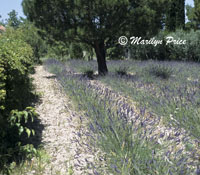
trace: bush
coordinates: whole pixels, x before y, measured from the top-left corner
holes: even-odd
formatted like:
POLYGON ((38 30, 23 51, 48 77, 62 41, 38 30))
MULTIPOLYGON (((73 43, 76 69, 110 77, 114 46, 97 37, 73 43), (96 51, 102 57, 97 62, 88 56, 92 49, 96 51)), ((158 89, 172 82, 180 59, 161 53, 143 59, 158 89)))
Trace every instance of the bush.
POLYGON ((86 60, 90 61, 93 60, 94 54, 95 54, 93 48, 90 46, 86 44, 83 44, 82 42, 81 47, 83 51, 83 59, 86 60))
POLYGON ((155 40, 161 40, 164 42, 161 44, 156 45, 158 46, 150 45, 140 45, 134 44, 130 46, 131 53, 131 57, 134 59, 139 60, 150 60, 148 59, 157 60, 167 60, 169 57, 169 50, 167 46, 165 40, 166 34, 165 32, 161 32, 153 38, 155 38, 155 40))
POLYGON ((147 73, 148 73, 154 76, 164 79, 169 79, 173 72, 174 71, 170 68, 162 65, 156 65, 149 67, 147 71, 147 73))
POLYGON ((123 66, 121 66, 117 68, 116 67, 115 71, 118 75, 122 76, 127 75, 127 74, 129 67, 123 66))
POLYGON ((28 76, 29 70, 30 70, 33 63, 32 61, 33 57, 33 53, 31 47, 23 41, 18 39, 15 39, 6 35, 0 37, 0 57, 1 83, 1 88, 0 90, 5 93, 6 93, 6 98, 2 96, 1 99, 5 99, 4 100, 0 102, 1 105, 4 101, 6 109, 9 111, 14 108, 21 106, 20 109, 22 109, 23 108, 21 95, 24 89, 25 85, 29 86, 29 80, 28 76))
POLYGON ((88 77, 90 79, 94 79, 94 70, 90 67, 86 67, 82 68, 81 72, 82 72, 84 76, 88 77))
POLYGON ((124 51, 123 47, 118 44, 118 45, 115 46, 108 49, 107 51, 107 55, 108 59, 113 60, 117 60, 126 58, 124 56, 124 51))
POLYGON ((199 47, 200 41, 200 31, 195 31, 191 30, 190 32, 187 32, 179 30, 178 31, 168 34, 171 36, 178 39, 179 38, 182 40, 186 40, 186 44, 184 45, 177 45, 171 44, 169 45, 170 55, 170 60, 174 60, 191 61, 200 61, 200 51, 199 47))
POLYGON ((18 30, 23 33, 22 38, 23 40, 31 46, 33 51, 34 61, 36 63, 40 63, 40 57, 44 56, 46 54, 47 50, 47 46, 45 42, 40 36, 38 33, 38 29, 34 26, 34 24, 27 21, 26 21, 22 24, 21 24, 18 30))
POLYGON ((75 43, 71 43, 69 52, 71 60, 72 59, 83 59, 83 51, 80 45, 80 44, 75 43))
POLYGON ((28 44, 30 48, 30 45, 32 50, 31 52, 32 56, 31 61, 35 63, 40 63, 40 57, 44 55, 47 49, 46 50, 46 46, 44 42, 37 33, 37 28, 32 25, 34 24, 25 23, 22 25, 20 25, 20 27, 14 30, 14 29, 10 27, 10 28, 8 27, 5 34, 7 38, 14 40, 18 40, 28 44))
POLYGON ((52 57, 62 61, 65 61, 69 54, 69 50, 68 47, 69 47, 67 43, 65 43, 57 41, 53 41, 53 44, 49 45, 48 48, 48 52, 46 56, 49 58, 49 57, 52 58, 52 57))
POLYGON ((158 46, 148 45, 140 45, 134 44, 136 45, 131 45, 131 54, 133 59, 144 60, 152 59, 155 60, 170 60, 191 61, 200 61, 200 49, 198 49, 200 38, 200 31, 194 31, 192 30, 188 32, 186 31, 178 30, 175 32, 169 33, 161 32, 156 36, 155 37, 156 40, 161 40, 164 42, 161 44, 156 45, 158 46), (177 39, 186 40, 186 44, 184 45, 173 44, 171 43, 167 45, 166 44, 166 38, 167 36, 171 36, 175 38, 173 39, 179 40, 177 39))
POLYGON ((3 169, 8 172, 6 164, 11 162, 14 159, 20 155, 25 154, 21 152, 22 148, 21 144, 22 138, 21 139, 22 133, 26 132, 27 133, 26 137, 29 137, 33 131, 29 129, 26 125, 29 118, 33 118, 36 114, 33 108, 27 108, 28 100, 31 96, 31 85, 29 77, 29 71, 31 70, 33 62, 33 52, 30 45, 23 41, 18 35, 17 31, 11 30, 7 30, 4 34, 0 35, 0 96, 0 155, 1 159, 0 164, 0 172, 2 168, 3 169))

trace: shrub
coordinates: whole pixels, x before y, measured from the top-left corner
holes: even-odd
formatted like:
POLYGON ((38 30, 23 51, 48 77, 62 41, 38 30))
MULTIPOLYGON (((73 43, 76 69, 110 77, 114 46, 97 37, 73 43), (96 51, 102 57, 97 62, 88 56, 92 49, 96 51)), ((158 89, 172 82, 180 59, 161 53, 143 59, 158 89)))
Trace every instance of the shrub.
POLYGON ((3 173, 6 172, 8 173, 7 164, 9 164, 12 160, 21 155, 25 155, 20 151, 24 150, 22 148, 26 146, 21 144, 24 138, 28 137, 35 131, 29 130, 27 124, 28 118, 34 118, 36 115, 33 108, 27 108, 28 100, 31 96, 31 85, 29 77, 29 71, 31 70, 33 62, 33 52, 31 47, 19 37, 17 31, 9 30, 0 36, 0 100, 0 158, 1 156, 0 165, 0 172, 3 168, 3 173), (21 134, 25 132, 27 133, 26 137, 21 134))
POLYGON ((113 60, 124 59, 125 57, 124 56, 124 52, 123 47, 118 44, 118 45, 112 47, 107 50, 107 55, 108 59, 113 60))
POLYGON ((129 67, 125 66, 121 66, 117 68, 116 67, 115 71, 118 75, 122 76, 127 75, 127 74, 129 67))
POLYGON ((83 51, 83 59, 86 60, 90 61, 93 60, 94 54, 95 56, 94 50, 90 45, 84 44, 82 42, 81 47, 83 51))
POLYGON ((44 55, 44 54, 46 51, 46 46, 44 42, 37 33, 37 29, 32 25, 34 24, 27 24, 25 23, 18 28, 14 30, 15 29, 7 27, 6 33, 4 33, 5 37, 6 37, 12 40, 16 40, 21 41, 29 45, 29 49, 30 48, 33 50, 30 52, 32 55, 32 59, 31 57, 32 62, 37 63, 41 62, 40 61, 39 58, 44 55))
POLYGON ((49 45, 48 50, 48 52, 46 56, 49 58, 50 57, 52 57, 62 61, 67 60, 66 58, 67 58, 69 54, 69 50, 68 47, 69 47, 67 43, 65 43, 57 41, 53 41, 52 40, 53 44, 49 45))
POLYGON ((81 72, 82 72, 84 76, 88 77, 90 79, 94 79, 94 70, 90 67, 86 67, 82 68, 81 72))
POLYGON ((164 42, 161 44, 159 44, 155 46, 154 45, 150 45, 144 44, 146 45, 140 45, 134 44, 130 46, 131 54, 132 59, 141 60, 146 60, 150 59, 155 60, 167 60, 169 57, 169 50, 167 46, 166 45, 165 38, 166 34, 165 32, 161 32, 153 38, 155 38, 155 40, 161 40, 164 42))
POLYGON ((69 51, 70 57, 72 59, 83 59, 83 51, 80 45, 80 44, 75 43, 71 43, 69 51))
POLYGON ((24 108, 23 107, 22 102, 23 100, 21 96, 25 86, 29 86, 29 81, 28 74, 33 62, 32 61, 32 55, 33 53, 31 47, 27 44, 21 40, 20 40, 9 38, 5 35, 6 36, 1 36, 0 45, 0 58, 1 84, 1 88, 0 90, 5 94, 6 92, 6 98, 2 96, 1 99, 4 100, 0 102, 0 104, 4 103, 7 110, 9 111, 14 108, 21 106, 20 109, 24 108))
POLYGON ((199 47, 200 41, 200 31, 196 31, 192 30, 189 32, 187 32, 180 30, 177 31, 173 33, 170 33, 169 35, 177 39, 179 38, 182 40, 186 40, 186 44, 185 45, 181 45, 175 44, 177 45, 171 44, 169 44, 170 55, 169 59, 172 60, 192 61, 200 61, 200 51, 199 47))
POLYGON ((162 65, 156 65, 149 67, 147 71, 148 73, 154 76, 164 79, 169 79, 171 75, 173 72, 174 71, 170 68, 162 65))
POLYGON ((186 31, 178 30, 175 32, 169 33, 161 32, 156 36, 155 37, 156 40, 161 40, 164 42, 161 44, 156 45, 158 46, 148 45, 131 45, 130 50, 131 48, 131 54, 133 59, 144 60, 152 59, 155 60, 171 60, 192 61, 200 61, 200 49, 198 49, 200 38, 200 31, 194 31, 192 30, 188 32, 186 31), (184 45, 175 44, 169 43, 171 44, 166 45, 166 38, 167 36, 171 36, 175 38, 173 39, 179 40, 177 39, 186 40, 186 44, 184 45))
POLYGON ((30 45, 33 51, 34 60, 32 60, 36 63, 40 63, 40 57, 44 56, 46 54, 47 50, 47 46, 45 42, 40 36, 38 33, 38 29, 34 26, 34 24, 27 21, 26 21, 22 24, 21 24, 18 30, 20 32, 23 34, 22 37, 23 41, 24 41, 30 45))

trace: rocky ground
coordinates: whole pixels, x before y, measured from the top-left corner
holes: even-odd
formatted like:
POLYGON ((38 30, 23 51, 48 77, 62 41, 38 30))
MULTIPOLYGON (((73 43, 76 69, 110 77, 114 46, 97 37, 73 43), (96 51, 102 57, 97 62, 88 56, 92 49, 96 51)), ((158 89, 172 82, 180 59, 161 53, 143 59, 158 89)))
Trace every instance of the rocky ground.
POLYGON ((50 162, 45 168, 45 172, 42 174, 49 175, 54 175, 58 174, 62 175, 73 174, 77 175, 81 174, 85 175, 88 171, 86 167, 87 163, 87 160, 92 160, 94 156, 91 152, 89 153, 84 147, 84 142, 86 142, 86 138, 80 138, 77 133, 81 133, 84 129, 83 119, 81 119, 81 114, 76 112, 73 108, 73 106, 69 98, 65 94, 57 82, 54 75, 44 70, 43 66, 36 66, 36 73, 31 77, 35 80, 33 82, 36 88, 37 93, 41 95, 40 102, 36 106, 36 110, 39 115, 39 119, 41 120, 41 124, 45 126, 42 132, 42 138, 41 142, 47 152, 50 156, 50 162))

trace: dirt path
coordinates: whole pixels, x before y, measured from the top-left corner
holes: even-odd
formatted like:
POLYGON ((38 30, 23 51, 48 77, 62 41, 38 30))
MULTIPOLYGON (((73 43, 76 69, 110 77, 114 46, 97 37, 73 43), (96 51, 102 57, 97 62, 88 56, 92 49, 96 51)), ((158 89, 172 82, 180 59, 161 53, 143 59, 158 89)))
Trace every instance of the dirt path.
POLYGON ((88 150, 84 148, 83 142, 87 141, 82 138, 78 137, 78 133, 80 134, 83 129, 83 125, 80 119, 80 114, 74 111, 72 104, 69 99, 61 90, 58 84, 55 79, 55 76, 44 70, 43 66, 36 66, 36 73, 31 77, 35 78, 33 82, 36 87, 37 93, 41 94, 41 102, 36 106, 36 110, 39 115, 41 122, 45 127, 42 133, 42 142, 46 151, 50 156, 50 163, 46 166, 44 174, 47 175, 56 175, 58 174, 63 175, 72 174, 77 175, 81 174, 86 175, 87 169, 84 168, 87 164, 85 159, 89 160, 93 159, 93 154, 86 151, 88 150))

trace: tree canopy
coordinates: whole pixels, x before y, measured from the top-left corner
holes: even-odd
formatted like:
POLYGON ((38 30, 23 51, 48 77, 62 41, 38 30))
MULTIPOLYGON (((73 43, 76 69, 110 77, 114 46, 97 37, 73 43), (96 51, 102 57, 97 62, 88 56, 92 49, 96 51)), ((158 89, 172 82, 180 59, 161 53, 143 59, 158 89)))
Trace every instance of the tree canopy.
POLYGON ((21 19, 18 18, 18 13, 14 10, 12 10, 12 11, 8 13, 9 18, 7 20, 8 25, 16 29, 17 28, 18 28, 21 23, 21 19))
POLYGON ((166 29, 169 31, 175 31, 177 29, 184 29, 185 25, 185 0, 170 0, 168 4, 168 8, 166 14, 166 29))
POLYGON ((199 29, 200 29, 200 0, 194 0, 194 17, 196 24, 196 28, 199 29))
POLYGON ((73 41, 87 44, 93 47, 97 56, 98 68, 99 74, 104 74, 108 72, 105 58, 107 48, 111 47, 113 43, 117 43, 118 39, 121 35, 150 36, 157 33, 157 32, 162 26, 162 22, 164 11, 164 6, 165 0, 93 0, 23 0, 22 5, 25 14, 30 21, 34 22, 36 26, 42 30, 42 34, 59 41, 69 42, 73 41))

